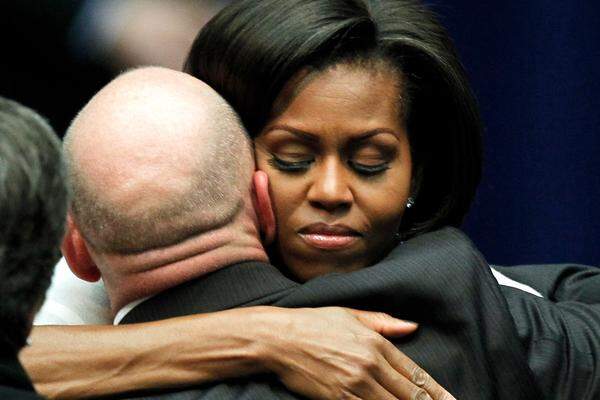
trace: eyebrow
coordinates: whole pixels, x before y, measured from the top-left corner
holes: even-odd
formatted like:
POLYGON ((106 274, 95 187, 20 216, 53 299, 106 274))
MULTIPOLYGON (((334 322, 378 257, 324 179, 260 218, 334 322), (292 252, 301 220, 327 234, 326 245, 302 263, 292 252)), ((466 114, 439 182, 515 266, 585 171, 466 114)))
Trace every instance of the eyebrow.
MULTIPOLYGON (((310 142, 319 142, 319 138, 316 134, 306 131, 291 127, 287 125, 282 124, 278 124, 272 126, 268 128, 264 134, 268 134, 270 132, 274 130, 283 130, 310 142)), ((351 141, 362 141, 379 134, 384 133, 392 134, 398 138, 400 137, 400 133, 388 128, 378 128, 369 130, 352 137, 351 141)))

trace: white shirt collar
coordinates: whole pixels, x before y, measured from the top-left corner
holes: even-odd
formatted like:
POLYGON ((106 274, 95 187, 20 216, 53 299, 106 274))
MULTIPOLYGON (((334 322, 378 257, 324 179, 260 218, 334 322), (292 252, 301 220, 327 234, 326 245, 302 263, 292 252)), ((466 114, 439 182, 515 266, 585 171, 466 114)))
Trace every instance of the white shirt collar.
POLYGON ((511 287, 518 289, 539 297, 543 298, 543 296, 540 292, 528 285, 521 283, 510 278, 490 266, 491 271, 493 275, 496 279, 499 285, 511 287))
POLYGON ((147 300, 151 298, 153 296, 149 296, 142 298, 129 303, 120 309, 115 316, 113 321, 113 325, 119 325, 123 318, 134 308, 138 305, 147 300))

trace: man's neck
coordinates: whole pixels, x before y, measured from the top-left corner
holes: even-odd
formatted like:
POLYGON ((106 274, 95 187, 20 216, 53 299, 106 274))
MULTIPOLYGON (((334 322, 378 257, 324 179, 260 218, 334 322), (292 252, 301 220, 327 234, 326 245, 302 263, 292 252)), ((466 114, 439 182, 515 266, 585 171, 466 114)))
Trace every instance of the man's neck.
POLYGON ((165 248, 150 250, 140 254, 125 255, 105 254, 97 256, 98 266, 101 271, 111 303, 113 314, 130 302, 153 295, 188 281, 201 277, 224 267, 244 261, 256 261, 269 262, 264 249, 252 224, 236 224, 235 228, 228 226, 196 236, 176 245, 165 248))

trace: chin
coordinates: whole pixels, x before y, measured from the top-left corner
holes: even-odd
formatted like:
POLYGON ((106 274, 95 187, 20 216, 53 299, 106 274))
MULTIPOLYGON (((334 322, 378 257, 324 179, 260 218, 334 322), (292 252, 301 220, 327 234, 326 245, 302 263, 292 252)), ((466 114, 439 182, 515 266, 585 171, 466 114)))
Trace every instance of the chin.
POLYGON ((367 264, 362 262, 358 262, 354 259, 346 263, 338 259, 329 263, 322 260, 317 261, 319 262, 313 262, 290 260, 287 261, 287 270, 292 277, 299 282, 303 282, 322 276, 333 273, 347 273, 361 269, 367 266, 367 264))

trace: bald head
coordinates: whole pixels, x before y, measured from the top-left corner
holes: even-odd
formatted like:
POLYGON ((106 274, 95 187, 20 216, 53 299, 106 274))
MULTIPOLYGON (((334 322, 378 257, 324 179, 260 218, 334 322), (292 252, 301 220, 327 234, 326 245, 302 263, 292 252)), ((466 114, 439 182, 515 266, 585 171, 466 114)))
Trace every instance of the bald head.
POLYGON ((204 83, 184 73, 160 68, 142 68, 121 75, 95 95, 74 120, 65 137, 65 150, 73 195, 72 214, 87 241, 98 251, 117 253, 134 253, 171 245, 192 236, 224 225, 233 220, 249 199, 249 187, 254 166, 250 143, 234 112, 220 96, 204 83))

